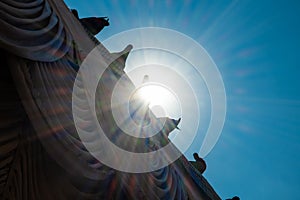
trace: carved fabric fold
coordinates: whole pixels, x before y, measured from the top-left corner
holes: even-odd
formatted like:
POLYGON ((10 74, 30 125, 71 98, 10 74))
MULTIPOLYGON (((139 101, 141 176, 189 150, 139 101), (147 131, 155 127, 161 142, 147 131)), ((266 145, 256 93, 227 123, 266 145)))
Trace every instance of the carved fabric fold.
POLYGON ((69 50, 71 46, 71 36, 67 34, 62 23, 46 1, 40 0, 33 0, 29 2, 20 2, 16 0, 0 1, 0 26, 3 31, 0 32, 0 47, 5 49, 18 56, 32 60, 49 62, 57 60, 64 56, 69 50))
MULTIPOLYGON (((161 169, 148 173, 132 174, 118 171, 108 167, 96 160, 86 149, 75 128, 72 113, 72 94, 74 81, 77 73, 74 69, 74 63, 81 63, 86 55, 98 44, 102 54, 99 58, 99 67, 103 67, 115 60, 118 54, 112 54, 100 43, 93 42, 65 5, 62 0, 29 0, 25 1, 11 0, 1 0, 0 5, 0 47, 3 75, 0 67, 0 88, 4 95, 0 102, 0 199, 28 199, 32 200, 47 199, 169 199, 219 199, 207 182, 190 164, 183 156, 173 163, 161 169), (13 80, 3 81, 5 76, 11 76, 13 80)), ((125 75, 124 66, 115 66, 108 70, 99 84, 96 97, 104 97, 105 101, 100 102, 110 109, 110 98, 109 94, 120 77, 125 75)), ((81 119, 88 126, 90 122, 97 119, 91 118, 85 113, 90 113, 90 108, 87 101, 85 83, 79 83, 80 91, 76 97, 80 100, 77 108, 81 110, 81 119)), ((105 107, 100 107, 98 121, 104 121, 109 130, 115 130, 115 124, 105 111, 105 107)), ((123 137, 116 138, 117 142, 132 145, 131 139, 123 137)), ((133 85, 128 77, 126 88, 131 89, 133 85)), ((93 142, 93 137, 91 133, 84 142, 93 142)))

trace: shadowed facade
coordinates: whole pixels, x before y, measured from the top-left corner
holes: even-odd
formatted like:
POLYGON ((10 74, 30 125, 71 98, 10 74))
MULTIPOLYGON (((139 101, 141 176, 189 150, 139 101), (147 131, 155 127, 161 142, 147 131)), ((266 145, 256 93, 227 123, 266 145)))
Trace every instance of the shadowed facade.
MULTIPOLYGON (((61 0, 33 0, 21 2, 16 0, 3 0, 0 4, 0 24, 1 28, 0 35, 1 60, 0 79, 0 199, 9 199, 131 199, 220 199, 213 189, 196 168, 183 156, 168 166, 153 172, 136 174, 121 172, 108 167, 95 159, 85 147, 80 138, 75 127, 72 112, 72 93, 74 83, 80 64, 92 49, 97 45, 100 50, 99 67, 109 66, 101 77, 97 90, 96 98, 102 99, 97 107, 97 119, 109 133, 108 137, 117 144, 133 151, 146 152, 154 146, 148 145, 147 140, 135 141, 130 137, 126 137, 117 127, 112 118, 110 100, 113 87, 122 75, 126 77, 124 70, 126 58, 132 47, 130 45, 119 53, 111 53, 92 36, 98 31, 92 32, 81 25, 86 22, 80 22, 61 0)), ((166 132, 152 137, 157 148, 170 141, 165 135, 174 128, 169 126, 166 132)), ((82 93, 78 96, 83 102, 78 106, 82 111, 83 115, 91 109, 86 102, 85 83, 81 83, 82 93)), ((134 86, 128 77, 126 84, 128 91, 133 90, 134 86)), ((85 125, 89 126, 90 121, 95 119, 84 119, 85 125)))

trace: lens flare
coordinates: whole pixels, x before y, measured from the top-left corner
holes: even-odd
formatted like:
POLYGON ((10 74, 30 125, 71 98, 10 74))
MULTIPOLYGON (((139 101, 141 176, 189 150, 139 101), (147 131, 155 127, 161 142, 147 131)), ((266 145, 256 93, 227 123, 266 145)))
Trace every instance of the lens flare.
MULTIPOLYGON (((80 138, 89 152, 102 163, 115 169, 126 172, 135 173, 151 172, 164 167, 176 161, 192 144, 199 131, 200 120, 200 104, 205 102, 197 80, 202 79, 210 100, 210 119, 200 151, 202 157, 208 154, 217 142, 224 124, 226 111, 226 96, 223 81, 217 67, 203 47, 193 40, 185 35, 173 30, 151 27, 126 31, 115 35, 102 43, 112 51, 121 49, 125 46, 134 47, 126 62, 127 73, 120 76, 116 71, 116 76, 109 77, 105 72, 111 72, 107 69, 114 60, 107 63, 101 63, 102 51, 101 46, 93 49, 81 65, 74 86, 72 104, 74 122, 80 138), (163 123, 155 123, 161 120, 149 120, 141 125, 131 117, 137 109, 145 110, 138 101, 132 101, 132 97, 136 91, 140 99, 145 99, 145 105, 149 104, 150 109, 158 110, 162 108, 168 112, 174 112, 174 108, 180 111, 180 128, 184 134, 177 134, 172 141, 160 146, 153 151, 147 152, 135 152, 117 145, 107 137, 114 138, 119 135, 123 138, 140 139, 146 143, 140 147, 147 146, 147 138, 154 138, 164 127, 163 123), (96 96, 100 98, 107 94, 97 92, 98 84, 109 96, 100 105, 102 112, 106 112, 108 116, 100 114, 98 118, 87 128, 81 125, 83 120, 98 117, 95 104, 96 96), (84 112, 77 106, 83 104, 79 97, 83 95, 80 89, 82 84, 86 85, 87 102, 92 112, 84 112), (104 87, 98 82, 103 83, 104 80, 106 84, 111 84, 112 87, 104 87)), ((136 143, 128 143, 129 147, 140 146, 136 143)), ((123 144, 127 142, 122 139, 123 144)))
POLYGON ((156 117, 165 117, 161 115, 165 115, 169 116, 170 111, 175 110, 178 105, 177 100, 175 96, 170 90, 163 86, 158 84, 152 83, 146 83, 148 84, 144 84, 136 90, 136 94, 135 95, 148 105, 148 106, 156 117), (160 109, 159 108, 163 108, 163 111, 160 109))

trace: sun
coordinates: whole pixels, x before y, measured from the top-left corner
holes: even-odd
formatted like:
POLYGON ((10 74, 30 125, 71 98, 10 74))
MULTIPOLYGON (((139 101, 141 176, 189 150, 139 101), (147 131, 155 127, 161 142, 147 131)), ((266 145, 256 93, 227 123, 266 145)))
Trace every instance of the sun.
POLYGON ((160 84, 150 82, 150 83, 143 84, 138 88, 137 89, 135 94, 136 94, 138 98, 142 100, 145 104, 147 104, 150 109, 156 117, 164 117, 172 115, 173 111, 178 109, 178 100, 175 94, 168 88, 160 84))
POLYGON ((150 108, 151 107, 154 105, 162 105, 166 103, 171 97, 172 94, 167 89, 162 86, 154 84, 148 84, 144 86, 143 86, 139 89, 137 93, 141 99, 142 99, 149 104, 150 108))

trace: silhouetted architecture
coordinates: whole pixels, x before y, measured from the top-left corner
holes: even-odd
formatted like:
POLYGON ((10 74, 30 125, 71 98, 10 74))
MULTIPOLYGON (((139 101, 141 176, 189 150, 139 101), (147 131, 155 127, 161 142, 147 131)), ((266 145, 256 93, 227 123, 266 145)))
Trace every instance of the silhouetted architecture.
MULTIPOLYGON (((110 134, 106 135, 118 145, 125 149, 135 150, 135 144, 139 144, 137 150, 149 150, 145 142, 135 143, 134 139, 118 129, 111 112, 111 99, 113 88, 122 75, 126 76, 124 70, 126 58, 133 46, 129 45, 120 53, 111 53, 92 36, 109 23, 106 18, 91 18, 87 20, 78 19, 78 15, 71 12, 62 0, 32 0, 28 1, 10 0, 2 0, 0 4, 0 58, 1 62, 0 77, 0 199, 7 200, 19 200, 23 199, 34 200, 95 199, 187 199, 220 200, 219 196, 196 168, 183 156, 170 165, 156 171, 147 173, 125 173, 108 167, 94 158, 81 140, 75 127, 72 112, 72 94, 74 83, 80 64, 92 49, 98 45, 101 53, 98 67, 105 67, 107 63, 111 63, 102 76, 97 87, 96 98, 102 100, 96 106, 98 113, 97 119, 84 118, 86 113, 90 113, 92 109, 88 106, 87 99, 86 86, 84 82, 79 85, 81 93, 76 96, 81 101, 77 108, 81 110, 83 123, 86 127, 94 120, 98 120, 110 134)), ((177 127, 180 120, 171 120, 173 125, 169 126, 165 134, 177 127)), ((130 91, 135 87, 127 77, 126 90, 130 91)), ((93 137, 89 137, 85 143, 93 143, 93 137)), ((161 137, 156 140, 168 140, 168 138, 161 137)))

